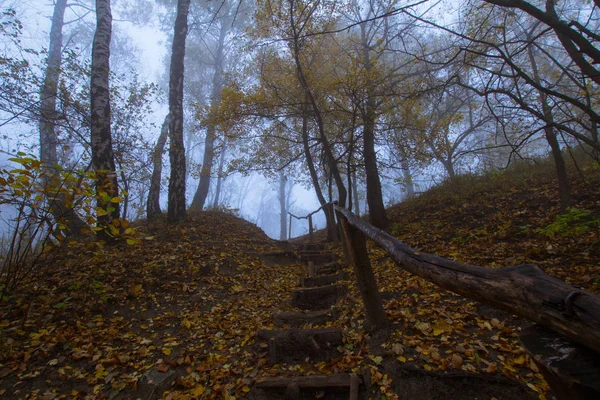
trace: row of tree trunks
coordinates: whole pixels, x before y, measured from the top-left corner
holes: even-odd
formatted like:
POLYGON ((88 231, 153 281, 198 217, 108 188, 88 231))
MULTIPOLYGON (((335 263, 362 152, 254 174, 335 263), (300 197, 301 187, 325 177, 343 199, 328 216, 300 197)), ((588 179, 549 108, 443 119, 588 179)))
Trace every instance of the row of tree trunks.
POLYGON ((497 269, 493 269, 459 263, 417 251, 383 231, 359 219, 348 210, 336 205, 334 209, 344 216, 348 223, 359 230, 389 253, 394 260, 400 267, 437 285, 471 299, 477 300, 520 316, 557 332, 575 341, 596 351, 600 351, 600 297, 572 286, 548 275, 535 265, 522 265, 497 269))

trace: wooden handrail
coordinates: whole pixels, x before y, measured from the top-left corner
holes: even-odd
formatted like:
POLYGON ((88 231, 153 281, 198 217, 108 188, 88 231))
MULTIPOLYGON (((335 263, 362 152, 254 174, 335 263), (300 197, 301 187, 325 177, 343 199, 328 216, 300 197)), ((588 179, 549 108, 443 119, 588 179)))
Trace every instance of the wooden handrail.
POLYGON ((385 232, 356 217, 351 211, 334 204, 334 208, 353 230, 358 230, 386 250, 400 267, 437 285, 471 299, 477 300, 518 315, 565 336, 576 342, 600 353, 600 297, 589 292, 574 287, 560 280, 548 275, 535 265, 523 265, 494 269, 460 263, 422 252, 417 251, 385 232))
POLYGON ((331 206, 335 203, 334 202, 330 202, 324 204, 316 210, 310 213, 303 217, 297 216, 289 212, 288 211, 289 217, 290 215, 289 220, 288 237, 291 237, 292 225, 292 217, 293 217, 299 220, 302 219, 307 219, 309 224, 309 241, 312 242, 313 240, 313 229, 312 216, 322 210, 325 211, 324 207, 331 206))

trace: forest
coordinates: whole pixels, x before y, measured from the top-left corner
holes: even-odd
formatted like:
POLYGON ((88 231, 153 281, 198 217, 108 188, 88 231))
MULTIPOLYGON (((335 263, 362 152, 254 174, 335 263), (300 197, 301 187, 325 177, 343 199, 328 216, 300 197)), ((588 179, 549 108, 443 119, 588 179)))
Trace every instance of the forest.
MULTIPOLYGON (((218 398, 370 398, 461 399, 560 398, 553 383, 526 346, 527 320, 545 325, 522 306, 512 308, 475 296, 473 287, 464 290, 408 271, 387 247, 363 239, 379 235, 400 240, 413 260, 429 262, 429 252, 467 267, 483 265, 499 278, 502 270, 536 264, 533 275, 560 279, 556 291, 566 290, 556 320, 572 318, 572 331, 557 332, 598 352, 597 334, 579 341, 584 326, 599 328, 600 254, 599 130, 600 113, 600 1, 585 0, 0 0, 0 398, 218 398)), ((542 315, 554 304, 528 292, 526 301, 542 315)), ((526 285, 513 276, 514 294, 526 285)))

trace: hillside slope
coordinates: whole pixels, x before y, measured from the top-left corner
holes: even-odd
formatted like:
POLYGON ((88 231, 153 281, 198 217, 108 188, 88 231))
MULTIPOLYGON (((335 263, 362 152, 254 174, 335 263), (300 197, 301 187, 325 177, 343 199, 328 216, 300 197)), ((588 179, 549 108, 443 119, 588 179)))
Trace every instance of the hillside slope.
MULTIPOLYGON (((546 398, 547 386, 518 342, 518 332, 527 322, 481 304, 461 298, 400 270, 382 251, 370 244, 369 249, 391 326, 381 332, 369 332, 350 268, 346 269, 349 294, 336 304, 336 321, 307 325, 303 328, 342 326, 344 341, 336 358, 326 362, 303 362, 296 364, 270 364, 268 350, 255 340, 257 330, 274 328, 273 311, 292 310, 290 297, 308 268, 290 253, 291 244, 270 240, 257 226, 227 213, 204 212, 191 216, 185 224, 141 223, 137 227, 143 238, 140 244, 101 247, 92 242, 73 242, 47 260, 39 278, 0 303, 0 397, 31 399, 127 399, 131 398, 214 399, 252 398, 254 383, 258 377, 369 372, 368 387, 361 392, 367 397, 426 399, 503 399, 546 398)), ((550 174, 542 170, 499 174, 485 178, 464 177, 390 209, 394 233, 410 245, 446 257, 494 268, 528 262, 536 263, 553 275, 592 291, 599 292, 598 193, 588 192, 576 178, 574 187, 577 209, 564 221, 555 223, 559 211, 550 174)), ((329 251, 342 255, 339 244, 329 244, 329 251)))

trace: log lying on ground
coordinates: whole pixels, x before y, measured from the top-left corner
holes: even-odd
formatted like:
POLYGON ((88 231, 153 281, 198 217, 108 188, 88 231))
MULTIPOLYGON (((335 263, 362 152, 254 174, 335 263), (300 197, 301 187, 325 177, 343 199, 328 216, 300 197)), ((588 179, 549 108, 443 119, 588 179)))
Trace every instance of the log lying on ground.
POLYGON ((535 325, 524 330, 520 335, 521 342, 536 364, 556 397, 560 400, 585 400, 600 399, 600 354, 583 347, 552 331, 538 325, 535 325))
POLYGON ((345 217, 351 225, 359 229, 367 236, 388 252, 399 266, 439 286, 469 298, 477 300, 520 316, 560 333, 576 342, 600 352, 600 297, 575 287, 548 275, 535 265, 522 265, 497 269, 493 269, 459 263, 417 251, 383 231, 359 219, 348 210, 336 205, 335 209, 345 217))

